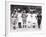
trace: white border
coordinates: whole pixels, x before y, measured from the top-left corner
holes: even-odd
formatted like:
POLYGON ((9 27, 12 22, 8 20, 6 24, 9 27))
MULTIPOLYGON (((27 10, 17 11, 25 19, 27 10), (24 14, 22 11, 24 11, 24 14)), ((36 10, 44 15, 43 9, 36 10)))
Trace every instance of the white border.
MULTIPOLYGON (((44 19, 43 21, 44 17, 43 19, 44 16, 43 15, 46 13, 43 13, 44 11, 44 4, 42 3, 33 3, 23 2, 19 2, 9 1, 7 2, 6 0, 6 36, 8 34, 12 35, 14 33, 15 34, 17 32, 10 32, 10 6, 11 4, 18 5, 27 5, 38 6, 42 6, 42 26, 43 27, 46 25, 43 25, 44 23, 43 24, 44 19)), ((32 33, 43 33, 44 29, 44 28, 40 31, 29 31, 32 33)))

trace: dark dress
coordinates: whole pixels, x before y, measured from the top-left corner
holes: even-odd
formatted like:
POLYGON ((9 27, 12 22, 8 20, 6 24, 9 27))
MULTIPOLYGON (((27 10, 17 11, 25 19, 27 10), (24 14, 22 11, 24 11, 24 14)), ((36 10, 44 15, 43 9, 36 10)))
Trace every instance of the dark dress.
POLYGON ((40 28, 41 21, 42 17, 41 15, 37 15, 38 21, 37 20, 38 24, 38 28, 40 28))

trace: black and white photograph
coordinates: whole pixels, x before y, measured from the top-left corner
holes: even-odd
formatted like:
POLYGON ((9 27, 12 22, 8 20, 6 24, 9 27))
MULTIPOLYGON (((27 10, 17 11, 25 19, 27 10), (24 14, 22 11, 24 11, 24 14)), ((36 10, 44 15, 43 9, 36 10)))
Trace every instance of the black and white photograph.
POLYGON ((38 6, 26 5, 12 5, 14 4, 10 5, 10 30, 12 30, 23 29, 27 30, 26 29, 28 30, 29 29, 40 29, 41 27, 42 15, 42 6, 38 6))
POLYGON ((0 37, 46 37, 46 0, 0 0, 0 37))

